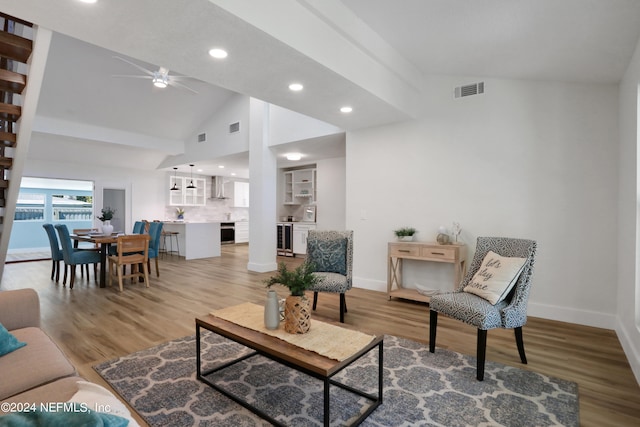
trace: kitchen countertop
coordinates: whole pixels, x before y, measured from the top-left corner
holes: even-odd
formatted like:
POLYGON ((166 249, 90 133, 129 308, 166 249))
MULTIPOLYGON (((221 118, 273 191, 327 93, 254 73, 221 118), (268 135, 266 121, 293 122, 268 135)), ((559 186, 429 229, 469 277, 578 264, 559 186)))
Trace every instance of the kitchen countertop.
POLYGON ((316 224, 316 222, 308 221, 277 221, 277 224, 301 224, 305 225, 316 224))

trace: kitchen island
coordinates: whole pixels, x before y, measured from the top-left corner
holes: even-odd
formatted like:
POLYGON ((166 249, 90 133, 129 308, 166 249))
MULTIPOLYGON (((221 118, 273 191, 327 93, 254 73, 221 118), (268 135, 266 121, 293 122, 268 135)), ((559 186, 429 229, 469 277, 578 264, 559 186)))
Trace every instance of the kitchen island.
MULTIPOLYGON (((220 222, 212 222, 164 221, 163 230, 167 232, 178 232, 178 237, 179 255, 185 257, 186 260, 203 258, 216 257, 221 256, 220 240, 220 222)), ((169 246, 167 250, 171 249, 168 236, 165 244, 169 246)), ((174 246, 173 250, 178 250, 174 246)))

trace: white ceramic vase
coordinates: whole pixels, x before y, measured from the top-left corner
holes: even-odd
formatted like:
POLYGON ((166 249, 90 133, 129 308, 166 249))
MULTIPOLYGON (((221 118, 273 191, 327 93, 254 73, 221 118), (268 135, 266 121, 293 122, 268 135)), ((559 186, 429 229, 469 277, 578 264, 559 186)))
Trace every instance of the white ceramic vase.
POLYGON ((264 322, 267 329, 273 330, 278 329, 280 321, 280 314, 279 303, 276 291, 272 290, 268 290, 267 295, 264 311, 264 322))
POLYGON ((113 232, 113 228, 115 228, 111 224, 109 220, 105 220, 103 223, 102 228, 102 233, 105 235, 111 235, 113 232))

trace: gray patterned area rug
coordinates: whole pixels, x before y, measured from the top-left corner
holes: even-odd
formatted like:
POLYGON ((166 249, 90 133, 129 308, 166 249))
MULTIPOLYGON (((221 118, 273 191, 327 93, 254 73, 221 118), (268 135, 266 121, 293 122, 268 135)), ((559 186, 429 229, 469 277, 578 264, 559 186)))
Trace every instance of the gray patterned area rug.
MULTIPOLYGON (((383 357, 384 373, 383 403, 361 424, 365 426, 579 426, 578 389, 575 383, 487 361, 484 382, 476 381, 475 358, 443 349, 430 353, 427 345, 393 336, 385 336, 383 357)), ((267 422, 196 379, 196 353, 195 336, 190 336, 168 342, 152 348, 97 365, 94 369, 152 426, 269 426, 267 422)), ((258 355, 214 374, 216 383, 251 402, 280 422, 296 427, 322 424, 323 397, 321 381, 258 355)), ((217 335, 203 331, 202 349, 204 370, 236 358, 249 349, 217 335)), ((331 425, 345 426, 367 408, 369 402, 334 385, 331 389, 331 425)), ((377 385, 377 349, 338 374, 339 380, 375 394, 377 385)))

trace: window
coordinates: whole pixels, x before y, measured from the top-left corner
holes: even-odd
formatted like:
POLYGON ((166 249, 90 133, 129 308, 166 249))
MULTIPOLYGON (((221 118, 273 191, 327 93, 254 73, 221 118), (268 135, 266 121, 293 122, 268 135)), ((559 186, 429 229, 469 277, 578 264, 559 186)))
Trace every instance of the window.
POLYGON ((45 215, 45 204, 46 194, 37 194, 20 192, 18 198, 14 219, 16 221, 44 221, 45 215))
POLYGON ((63 194, 54 194, 52 197, 52 205, 53 213, 52 217, 54 221, 58 221, 71 220, 75 221, 84 220, 92 220, 92 214, 93 210, 92 203, 92 196, 87 196, 63 194))

